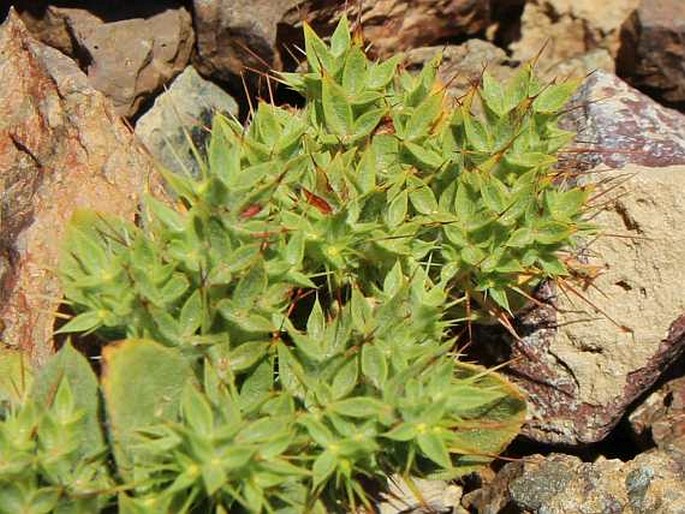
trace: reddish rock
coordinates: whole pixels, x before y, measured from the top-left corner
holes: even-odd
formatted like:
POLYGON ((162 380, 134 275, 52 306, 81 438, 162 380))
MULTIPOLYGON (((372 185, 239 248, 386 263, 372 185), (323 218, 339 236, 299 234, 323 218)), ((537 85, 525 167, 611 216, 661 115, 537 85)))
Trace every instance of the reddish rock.
POLYGON ((685 3, 681 0, 643 0, 623 26, 621 32, 621 47, 617 63, 617 73, 634 86, 648 93, 656 99, 681 110, 685 109, 685 3))
POLYGON ((630 163, 650 167, 658 167, 685 164, 685 116, 678 112, 664 107, 630 86, 613 74, 597 71, 587 79, 573 101, 573 105, 564 121, 567 128, 579 132, 572 149, 564 153, 564 164, 570 168, 588 168, 600 165, 611 168, 619 168, 630 163))
MULTIPOLYGON (((361 20, 365 36, 372 45, 373 50, 377 55, 387 56, 402 50, 424 46, 435 45, 449 38, 460 38, 474 35, 486 29, 490 22, 490 6, 488 0, 362 0, 361 20)), ((300 3, 288 12, 283 21, 284 25, 299 32, 302 20, 306 20, 320 33, 331 33, 340 16, 346 11, 350 20, 356 20, 358 15, 357 8, 358 2, 347 2, 340 0, 309 0, 300 3)))
POLYGON ((54 314, 61 299, 61 288, 55 273, 64 226, 75 208, 88 206, 132 218, 137 208, 139 194, 148 182, 153 169, 150 160, 134 143, 132 136, 115 114, 110 102, 90 86, 86 76, 63 54, 34 40, 16 15, 12 11, 0 29, 0 123, 0 174, 2 215, 0 219, 0 318, 4 323, 3 342, 27 350, 35 363, 43 363, 52 350, 54 314))

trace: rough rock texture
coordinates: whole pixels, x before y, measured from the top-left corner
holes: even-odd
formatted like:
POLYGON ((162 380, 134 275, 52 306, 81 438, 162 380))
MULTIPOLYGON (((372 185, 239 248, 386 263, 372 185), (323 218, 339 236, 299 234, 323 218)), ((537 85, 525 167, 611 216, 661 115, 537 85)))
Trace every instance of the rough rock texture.
POLYGON ((579 285, 574 286, 585 300, 573 292, 555 290, 549 285, 540 292, 542 297, 555 302, 557 310, 551 307, 534 307, 520 316, 518 329, 523 338, 506 357, 516 359, 506 372, 529 393, 529 418, 523 432, 537 442, 582 445, 602 440, 620 419, 628 406, 657 380, 660 374, 685 348, 685 299, 681 291, 685 273, 680 263, 685 261, 681 232, 685 219, 685 201, 680 193, 685 186, 685 116, 661 106, 628 86, 615 76, 598 72, 589 78, 579 93, 566 121, 570 127, 581 130, 574 147, 566 152, 561 167, 572 171, 593 170, 584 180, 598 181, 593 219, 604 235, 591 242, 584 254, 590 275, 599 275, 585 290, 579 285))
POLYGON ((549 74, 557 71, 561 76, 562 70, 554 70, 561 62, 578 59, 578 66, 587 66, 589 70, 598 69, 613 71, 613 59, 618 51, 620 26, 637 5, 639 0, 606 0, 599 2, 592 0, 531 0, 525 6, 521 22, 521 38, 510 45, 514 59, 525 61, 535 58, 544 47, 539 65, 542 71, 549 74), (589 60, 583 57, 588 51, 597 50, 596 56, 589 60))
POLYGON ((630 425, 638 440, 644 444, 654 444, 659 448, 669 453, 685 467, 685 376, 669 381, 645 399, 629 416, 630 425))
POLYGON ((90 62, 87 72, 92 85, 112 100, 117 114, 130 117, 136 114, 141 103, 184 69, 189 61, 193 45, 193 35, 190 15, 184 8, 168 10, 147 19, 131 19, 98 25, 91 30, 81 43, 90 56, 90 62))
MULTIPOLYGON (((434 45, 446 39, 473 35, 484 30, 490 22, 490 11, 489 2, 485 0, 362 0, 361 21, 363 25, 365 38, 371 42, 373 51, 379 55, 386 56, 405 49, 434 45)), ((342 13, 346 12, 351 20, 357 20, 357 2, 346 2, 339 0, 307 0, 289 11, 283 20, 284 24, 299 35, 301 22, 305 19, 317 30, 324 34, 331 33, 342 13)))
POLYGON ((193 0, 194 20, 197 42, 197 54, 193 63, 202 74, 220 81, 232 81, 236 76, 251 69, 264 71, 280 68, 280 57, 276 49, 277 25, 286 11, 297 4, 299 0, 193 0))
POLYGON ((630 83, 642 90, 649 92, 651 96, 670 105, 685 109, 685 3, 681 0, 642 0, 639 6, 624 24, 621 31, 621 47, 617 62, 617 72, 630 83))
POLYGON ((606 167, 617 168, 630 163, 651 167, 685 164, 685 116, 675 111, 661 106, 645 95, 629 86, 615 75, 598 71, 587 79, 573 102, 576 107, 570 111, 566 121, 567 127, 579 133, 573 150, 564 155, 568 167, 585 169, 602 164, 606 167))
POLYGON ((0 95, 0 193, 1 205, 0 228, 0 316, 5 326, 1 340, 28 350, 36 363, 44 362, 52 349, 53 314, 61 298, 61 290, 55 274, 61 237, 66 222, 75 208, 89 206, 131 218, 136 208, 138 195, 152 170, 151 161, 133 144, 132 137, 116 116, 109 102, 89 85, 86 76, 63 54, 34 40, 12 11, 0 30, 0 90, 13 93, 0 95))
POLYGON ((519 329, 524 338, 514 348, 512 357, 517 358, 506 372, 528 392, 529 414, 524 433, 538 442, 581 445, 602 440, 620 419, 626 408, 658 379, 661 372, 685 350, 685 301, 681 286, 685 279, 685 248, 682 244, 682 227, 685 222, 685 200, 681 193, 685 185, 685 165, 655 169, 630 166, 622 170, 597 172, 592 179, 603 182, 598 186, 596 206, 604 204, 593 219, 603 234, 590 243, 586 255, 589 264, 598 275, 590 287, 572 286, 579 294, 569 290, 546 292, 555 307, 535 307, 521 317, 519 329))
POLYGON ((183 73, 176 78, 166 92, 157 97, 152 108, 139 119, 136 125, 135 133, 159 163, 167 169, 177 172, 189 171, 196 174, 199 169, 186 135, 191 137, 196 148, 203 149, 209 133, 207 128, 211 126, 214 113, 219 112, 229 115, 238 115, 238 107, 234 99, 217 86, 199 76, 193 67, 189 65, 183 73))
POLYGON ((506 80, 515 70, 508 65, 509 61, 504 51, 491 43, 476 39, 472 39, 461 45, 455 45, 424 47, 409 50, 406 52, 405 65, 410 71, 415 69, 418 71, 437 54, 442 52, 443 59, 438 71, 439 76, 443 83, 447 84, 449 92, 456 97, 463 95, 473 84, 479 80, 484 69, 500 80, 506 80))
POLYGON ((546 457, 539 455, 532 456, 521 463, 507 464, 498 474, 492 485, 468 495, 463 502, 475 507, 480 514, 496 514, 500 512, 542 514, 673 514, 685 512, 685 477, 683 468, 666 454, 662 452, 652 452, 639 455, 631 461, 599 459, 593 463, 587 463, 574 456, 559 454, 552 454, 546 457))
POLYGON ((74 58, 79 59, 83 57, 81 48, 79 43, 97 26, 103 23, 102 19, 95 14, 85 9, 56 6, 47 6, 44 11, 33 12, 29 10, 21 12, 20 17, 34 37, 42 42, 59 50, 63 53, 74 58))

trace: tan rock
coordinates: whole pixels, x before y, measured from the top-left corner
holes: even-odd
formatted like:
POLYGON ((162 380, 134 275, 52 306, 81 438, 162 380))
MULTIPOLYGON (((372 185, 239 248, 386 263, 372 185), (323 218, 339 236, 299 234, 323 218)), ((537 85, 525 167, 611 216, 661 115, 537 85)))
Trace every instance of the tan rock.
MULTIPOLYGON (((550 74, 554 69, 563 65, 564 61, 575 60, 574 75, 583 75, 581 66, 587 66, 585 73, 598 69, 614 72, 613 60, 618 52, 620 27, 635 8, 639 0, 606 0, 602 2, 587 0, 531 0, 525 6, 521 21, 521 38, 510 45, 512 56, 515 60, 527 61, 534 58, 542 51, 539 66, 543 73, 550 74), (583 57, 586 53, 598 50, 603 51, 587 62, 583 62, 583 57)), ((563 70, 558 70, 561 76, 563 70)))
POLYGON ((76 208, 87 206, 132 218, 136 210, 139 197, 153 170, 150 160, 135 146, 131 134, 119 120, 108 100, 90 86, 85 75, 63 54, 34 40, 13 10, 0 28, 0 92, 0 194, 2 205, 0 224, 0 318, 4 322, 3 342, 27 350, 35 363, 43 363, 53 349, 54 313, 61 299, 61 288, 55 273, 64 225, 76 208))
POLYGON ((134 116, 143 101, 161 89, 164 84, 183 71, 189 61, 194 42, 190 14, 183 8, 166 10, 147 19, 137 18, 102 24, 93 28, 81 42, 91 58, 87 73, 92 85, 112 100, 117 114, 129 117, 134 116))

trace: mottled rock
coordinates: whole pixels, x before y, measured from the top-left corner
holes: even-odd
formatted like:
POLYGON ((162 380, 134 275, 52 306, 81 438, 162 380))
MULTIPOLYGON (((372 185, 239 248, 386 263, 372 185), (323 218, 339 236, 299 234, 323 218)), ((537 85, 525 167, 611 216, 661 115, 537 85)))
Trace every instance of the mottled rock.
POLYGON ((405 55, 405 67, 409 70, 419 70, 437 54, 442 53, 443 59, 438 71, 438 75, 443 83, 448 85, 448 90, 453 96, 458 97, 464 94, 474 83, 479 81, 484 69, 499 80, 506 80, 514 72, 514 68, 509 65, 509 61, 504 51, 493 44, 482 40, 472 39, 460 45, 453 45, 424 47, 408 50, 405 55))
POLYGON ((193 64, 204 75, 220 81, 231 81, 238 75, 248 70, 257 70, 266 71, 280 68, 280 56, 276 49, 277 25, 286 11, 297 4, 299 0, 193 0, 194 23, 197 40, 197 53, 193 64))
POLYGON ((638 440, 644 444, 653 444, 665 451, 670 453, 685 466, 685 376, 667 382, 645 399, 629 416, 630 425, 638 440))
POLYGON ((642 0, 639 6, 624 24, 621 31, 621 46, 617 62, 617 73, 634 86, 649 93, 653 97, 672 106, 685 110, 685 3, 681 0, 642 0))
POLYGON ((680 465, 663 452, 652 452, 639 455, 629 462, 601 458, 592 463, 584 462, 574 455, 552 454, 546 457, 536 455, 526 458, 523 462, 507 464, 498 474, 493 484, 468 496, 465 500, 481 514, 495 514, 501 512, 539 514, 672 514, 685 512, 685 476, 680 465), (490 494, 496 484, 497 495, 490 494))
POLYGON ((531 0, 525 6, 521 21, 521 37, 510 45, 513 59, 527 61, 536 57, 542 51, 538 66, 546 74, 554 73, 554 69, 566 61, 577 60, 577 66, 583 65, 583 56, 593 50, 600 49, 604 51, 585 65, 592 66, 587 70, 600 69, 611 72, 615 71, 613 60, 618 51, 620 26, 637 5, 639 0, 606 0, 602 2, 591 0, 531 0))
MULTIPOLYGON (((485 30, 490 22, 490 8, 488 0, 414 0, 409 2, 398 0, 361 0, 361 21, 366 39, 372 44, 373 51, 380 56, 387 56, 405 49, 434 45, 447 39, 471 36, 485 30)), ((298 33, 302 21, 306 20, 317 30, 325 34, 331 33, 340 16, 346 11, 350 20, 356 20, 358 16, 358 2, 345 2, 341 0, 306 0, 290 10, 284 18, 283 23, 291 29, 296 28, 298 33)))
POLYGON ((0 29, 0 113, 0 197, 1 205, 0 228, 0 315, 5 327, 2 337, 4 343, 26 349, 36 363, 43 363, 52 350, 53 315, 61 299, 61 288, 55 273, 64 225, 75 208, 87 206, 132 218, 137 206, 139 194, 153 169, 150 160, 135 146, 132 136, 118 119, 109 101, 91 87, 85 75, 63 54, 34 40, 16 15, 12 11, 0 29))
POLYGON ((189 66, 172 83, 168 90, 156 98, 153 107, 142 116, 136 124, 135 133, 161 165, 170 170, 177 172, 189 171, 195 174, 200 170, 187 140, 189 135, 197 149, 203 149, 209 133, 207 128, 211 126, 213 116, 217 111, 229 116, 238 114, 238 107, 234 99, 215 84, 200 77, 193 67, 189 66))
POLYGON ((570 168, 589 168, 600 165, 611 168, 619 168, 630 163, 650 167, 656 167, 685 164, 685 116, 677 111, 665 108, 630 86, 614 75, 598 71, 587 78, 573 102, 575 108, 571 109, 565 121, 566 127, 579 132, 573 148, 564 155, 565 165, 570 168))
POLYGON ((190 15, 184 8, 165 11, 146 19, 139 18, 101 24, 88 33, 81 43, 90 56, 90 63, 86 72, 93 86, 112 100, 117 114, 129 117, 134 116, 143 101, 159 90, 162 86, 185 68, 190 59, 193 43, 193 35, 190 15))

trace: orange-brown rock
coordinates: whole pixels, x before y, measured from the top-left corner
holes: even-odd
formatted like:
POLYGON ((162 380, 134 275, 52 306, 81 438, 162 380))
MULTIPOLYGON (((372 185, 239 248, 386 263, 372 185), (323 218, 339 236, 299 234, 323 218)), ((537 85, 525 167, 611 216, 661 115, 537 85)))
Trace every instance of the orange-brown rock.
POLYGON ((16 14, 12 10, 0 29, 0 177, 0 317, 4 325, 2 342, 27 350, 35 363, 42 363, 52 351, 54 314, 61 300, 61 287, 55 272, 64 226, 76 207, 91 207, 132 218, 137 208, 140 193, 149 179, 153 168, 148 157, 134 145, 132 135, 115 114, 110 102, 90 86, 86 77, 71 60, 58 51, 34 40, 16 14))

